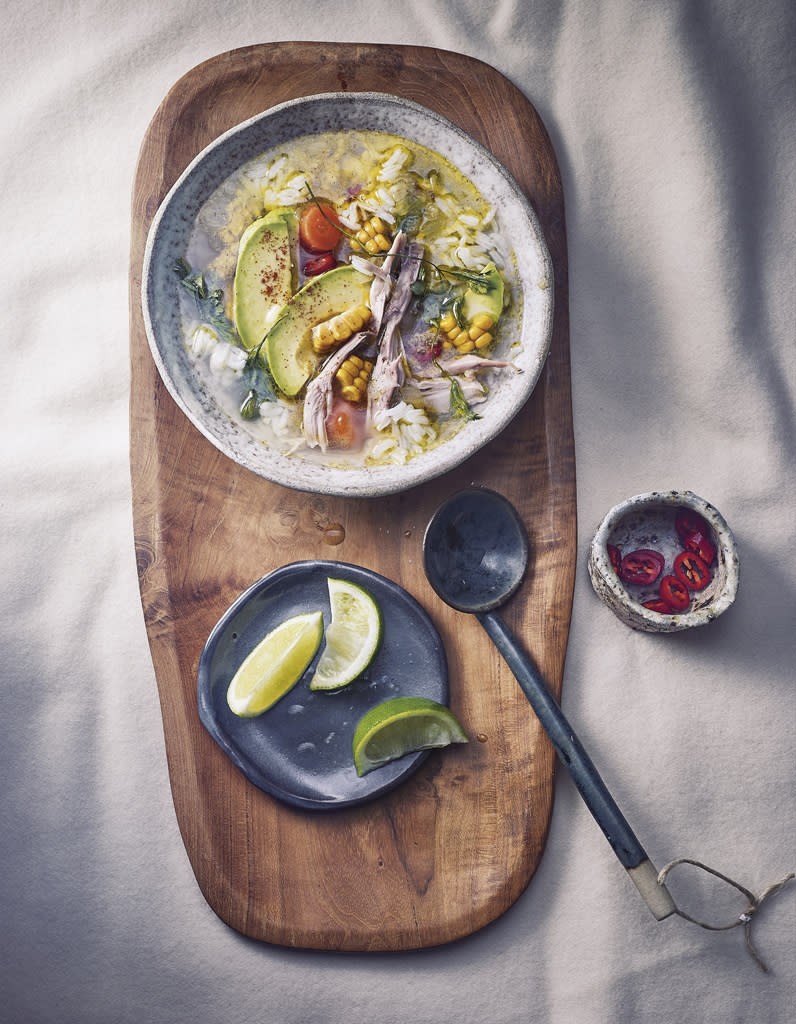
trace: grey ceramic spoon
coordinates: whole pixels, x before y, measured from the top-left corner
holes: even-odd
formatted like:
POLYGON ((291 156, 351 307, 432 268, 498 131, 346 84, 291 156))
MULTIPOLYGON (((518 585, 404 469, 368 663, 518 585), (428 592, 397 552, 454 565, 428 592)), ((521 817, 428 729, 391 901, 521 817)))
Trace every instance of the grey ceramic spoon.
POLYGON ((453 495, 437 511, 427 526, 423 543, 424 569, 431 585, 442 600, 455 609, 476 616, 508 664, 584 800, 623 865, 655 917, 660 921, 674 912, 676 907, 665 885, 658 882, 658 873, 625 819, 531 659, 520 646, 495 610, 516 592, 524 577, 528 561, 528 538, 515 508, 503 496, 487 489, 468 489, 453 495))

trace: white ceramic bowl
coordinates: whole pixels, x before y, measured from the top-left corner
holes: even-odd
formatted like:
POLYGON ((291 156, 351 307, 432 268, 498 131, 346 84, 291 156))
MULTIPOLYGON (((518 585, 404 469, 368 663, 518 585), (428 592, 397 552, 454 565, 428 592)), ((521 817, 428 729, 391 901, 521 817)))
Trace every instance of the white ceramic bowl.
POLYGON ((171 189, 153 220, 145 253, 143 273, 143 312, 149 343, 160 375, 177 404, 204 436, 234 461, 266 479, 301 491, 356 496, 374 496, 405 490, 454 468, 501 432, 527 401, 539 378, 551 341, 554 273, 547 248, 533 209, 512 177, 485 148, 438 114, 405 99, 379 93, 341 93, 305 97, 276 106, 223 134, 195 158, 171 189), (198 378, 187 353, 178 300, 179 282, 173 266, 184 256, 197 213, 209 195, 242 165, 274 146, 308 134, 337 129, 384 131, 423 145, 445 157, 474 183, 485 199, 497 209, 516 262, 521 308, 516 339, 520 347, 511 351, 511 359, 522 372, 495 375, 488 401, 478 408, 483 418, 469 422, 450 440, 402 465, 346 468, 304 460, 300 454, 281 454, 248 432, 244 421, 225 414, 198 378))
POLYGON ((588 559, 588 571, 595 591, 620 619, 634 629, 660 633, 674 632, 706 624, 721 615, 735 600, 739 577, 739 562, 734 537, 722 515, 708 502, 689 491, 671 490, 651 492, 634 496, 612 508, 600 525, 591 543, 588 559), (707 522, 716 551, 716 559, 711 567, 712 579, 703 590, 693 592, 688 610, 675 614, 664 614, 645 608, 643 602, 657 597, 660 580, 646 587, 623 584, 612 566, 608 551, 609 544, 618 547, 624 555, 640 548, 654 549, 664 556, 664 574, 671 574, 674 559, 683 546, 674 528, 674 519, 679 508, 691 509, 707 522))

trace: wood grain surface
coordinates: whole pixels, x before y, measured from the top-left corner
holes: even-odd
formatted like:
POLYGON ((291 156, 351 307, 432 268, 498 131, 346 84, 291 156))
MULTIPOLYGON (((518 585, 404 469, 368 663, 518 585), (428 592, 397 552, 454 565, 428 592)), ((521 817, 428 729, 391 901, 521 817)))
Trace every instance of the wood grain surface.
POLYGON ((156 113, 143 141, 133 189, 130 285, 131 359, 131 464, 135 539, 143 609, 160 696, 170 781, 181 834, 199 886, 211 907, 228 925, 249 937, 287 946, 331 950, 400 950, 438 945, 470 934, 502 914, 527 886, 542 856, 552 808, 554 754, 523 694, 476 620, 444 607, 425 580, 421 557, 422 532, 440 501, 462 486, 481 485, 499 490, 515 504, 528 529, 533 559, 526 583, 505 609, 505 619, 540 666, 553 692, 560 697, 576 561, 575 474, 569 372, 567 255, 561 182, 550 140, 533 106, 504 76, 481 62, 446 51, 417 47, 289 42, 252 46, 223 54, 197 66, 174 85, 156 113), (438 111, 488 147, 519 181, 539 215, 555 269, 555 317, 551 353, 531 401, 502 435, 458 469, 431 483, 391 498, 355 499, 309 495, 272 484, 235 465, 205 440, 173 403, 150 356, 141 311, 141 268, 148 226, 168 189, 194 155, 226 129, 280 102, 297 96, 336 91, 383 91, 408 98, 438 111), (231 602, 249 585, 278 566, 309 558, 333 558, 366 566, 398 582, 424 605, 442 635, 449 662, 452 707, 472 739, 468 744, 432 754, 417 774, 389 795, 363 807, 331 812, 302 812, 277 802, 246 781, 199 724, 195 672, 208 633, 231 602), (329 525, 341 524, 346 538, 337 547, 327 544, 329 525))

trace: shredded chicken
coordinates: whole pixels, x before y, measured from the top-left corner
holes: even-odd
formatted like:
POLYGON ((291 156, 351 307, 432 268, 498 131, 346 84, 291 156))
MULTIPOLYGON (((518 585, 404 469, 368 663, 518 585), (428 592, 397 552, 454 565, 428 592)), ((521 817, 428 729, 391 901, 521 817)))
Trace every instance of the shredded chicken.
MULTIPOLYGON (((307 388, 303 409, 303 432, 306 445, 326 451, 328 447, 326 423, 332 407, 335 374, 348 355, 368 341, 372 344, 379 337, 375 365, 368 386, 368 423, 391 406, 396 391, 406 383, 406 359, 399 327, 412 299, 412 286, 420 270, 423 247, 422 243, 412 242, 402 251, 406 236, 399 230, 381 266, 359 256, 351 258, 357 268, 372 275, 369 302, 372 316, 367 331, 357 333, 329 356, 307 388), (401 260, 397 278, 391 274, 396 260, 401 260)), ((483 369, 513 367, 511 362, 469 354, 450 358, 431 369, 432 377, 412 380, 411 386, 420 396, 424 405, 438 414, 446 414, 450 409, 451 376, 456 376, 463 395, 468 404, 475 404, 486 399, 487 389, 476 379, 476 372, 483 369)))
POLYGON ((333 389, 334 375, 350 353, 371 336, 369 332, 359 332, 346 341, 341 347, 330 354, 315 377, 308 385, 303 407, 303 430, 305 441, 309 447, 318 447, 325 452, 328 447, 328 438, 326 428, 326 421, 331 411, 333 400, 333 389))
MULTIPOLYGON (((428 378, 417 380, 412 383, 412 388, 417 390, 424 406, 439 415, 446 415, 450 410, 450 401, 451 381, 443 375, 432 379, 428 378)), ((485 400, 487 396, 487 390, 476 378, 472 373, 461 377, 458 382, 463 396, 468 405, 474 405, 485 400)))
POLYGON ((503 368, 511 366, 521 372, 510 362, 482 357, 470 354, 466 354, 440 363, 442 370, 446 373, 453 375, 462 374, 481 369, 492 368, 503 368))
POLYGON ((371 285, 369 297, 369 303, 371 310, 371 329, 375 331, 379 330, 382 324, 386 308, 394 287, 394 280, 391 275, 391 271, 405 238, 405 234, 399 230, 380 268, 375 267, 374 279, 371 285))
POLYGON ((369 422, 380 411, 388 407, 396 391, 405 381, 405 356, 399 326, 412 298, 411 287, 418 275, 423 248, 421 243, 411 242, 403 256, 401 268, 385 311, 376 362, 368 387, 368 414, 369 422))
MULTIPOLYGON (((368 339, 373 339, 387 315, 393 316, 394 306, 392 299, 404 275, 400 274, 397 283, 391 275, 391 270, 406 236, 402 232, 398 232, 381 266, 375 264, 360 257, 355 257, 357 268, 373 276, 369 298, 371 317, 367 332, 359 332, 331 354, 307 388, 303 409, 303 433, 307 445, 326 451, 328 447, 326 424, 333 402, 333 386, 335 374, 348 355, 368 339)), ((405 304, 398 315, 398 321, 405 310, 405 304)))
POLYGON ((350 258, 350 264, 362 273, 382 280, 386 280, 390 276, 388 271, 382 266, 376 264, 367 259, 356 254, 352 254, 350 258))

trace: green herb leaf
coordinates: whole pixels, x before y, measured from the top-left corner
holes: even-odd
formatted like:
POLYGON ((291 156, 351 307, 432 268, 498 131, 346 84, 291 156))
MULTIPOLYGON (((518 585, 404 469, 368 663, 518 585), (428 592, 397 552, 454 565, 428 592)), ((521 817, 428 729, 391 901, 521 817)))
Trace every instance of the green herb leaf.
POLYGON ((481 418, 480 414, 474 412, 467 402, 458 381, 454 377, 450 376, 450 409, 452 414, 466 421, 470 421, 477 420, 481 418))
POLYGON ((474 293, 485 294, 489 291, 490 286, 484 275, 472 275, 468 280, 469 286, 474 293))
POLYGON ((223 291, 219 289, 209 290, 203 274, 193 272, 187 261, 182 258, 176 262, 174 269, 179 277, 182 284, 194 297, 200 319, 211 325, 224 340, 231 342, 237 341, 237 333, 234 326, 227 317, 224 310, 223 291))
POLYGON ((248 420, 256 418, 259 414, 259 403, 257 393, 253 389, 248 391, 239 411, 243 419, 248 420))
POLYGON ((440 274, 457 278, 466 281, 471 290, 478 293, 483 294, 489 291, 489 282, 487 276, 482 272, 476 272, 467 270, 446 267, 442 268, 437 268, 440 274))
POLYGON ((425 210, 424 205, 419 199, 414 199, 408 206, 407 210, 398 223, 398 229, 408 235, 415 234, 418 230, 423 220, 425 210))
POLYGON ((445 378, 449 381, 450 387, 450 410, 451 414, 468 422, 482 418, 479 413, 474 412, 467 402, 460 385, 454 376, 445 371, 436 358, 434 363, 445 378))
POLYGON ((277 397, 277 390, 268 366, 260 358, 265 337, 259 345, 249 353, 242 374, 242 381, 248 391, 240 410, 242 417, 249 419, 255 418, 258 413, 258 408, 261 403, 275 401, 277 397))
POLYGON ((422 298, 427 294, 429 289, 428 270, 426 263, 421 261, 415 281, 410 286, 410 291, 417 297, 422 298))

